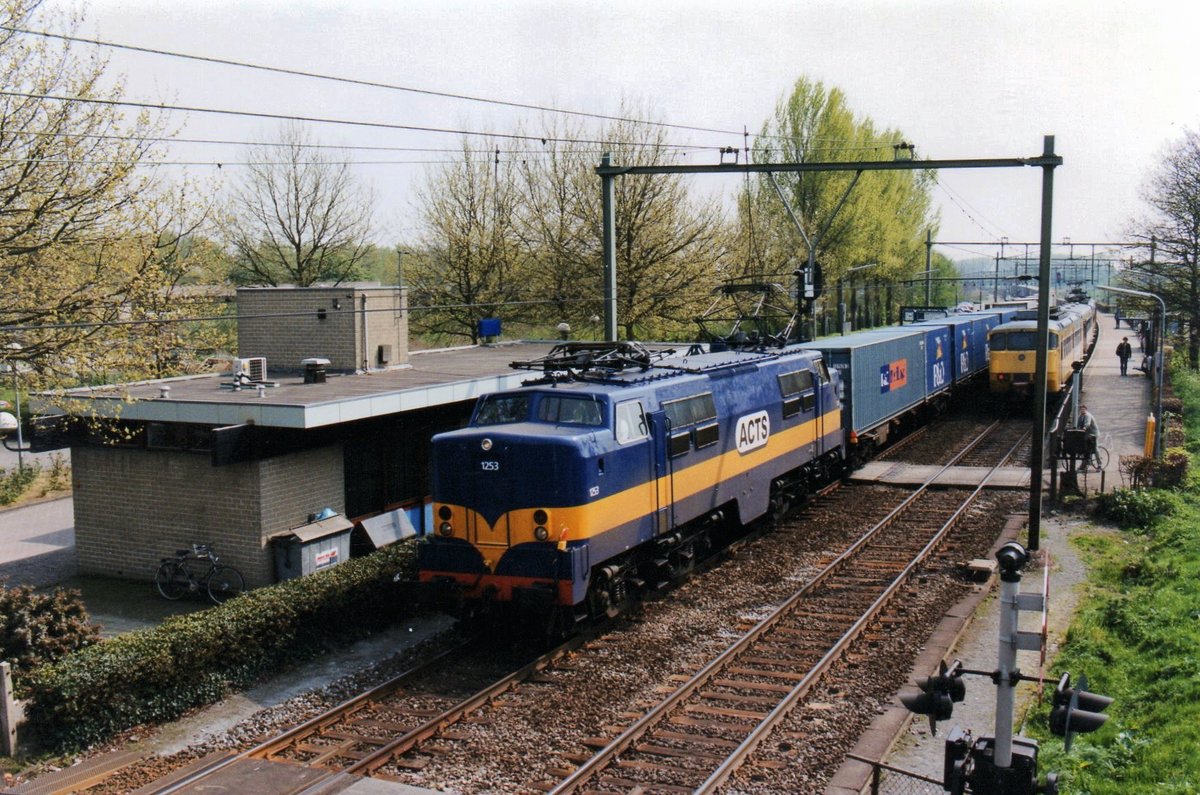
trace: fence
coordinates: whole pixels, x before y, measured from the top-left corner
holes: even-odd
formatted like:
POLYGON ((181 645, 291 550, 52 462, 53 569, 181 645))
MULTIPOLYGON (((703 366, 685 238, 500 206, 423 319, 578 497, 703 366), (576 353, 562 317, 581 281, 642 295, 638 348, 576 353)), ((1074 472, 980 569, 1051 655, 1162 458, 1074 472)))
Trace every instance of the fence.
POLYGON ((870 793, 870 795, 943 795, 945 790, 942 782, 927 776, 861 757, 854 754, 847 754, 848 757, 871 766, 871 775, 869 783, 863 788, 862 793, 870 793))

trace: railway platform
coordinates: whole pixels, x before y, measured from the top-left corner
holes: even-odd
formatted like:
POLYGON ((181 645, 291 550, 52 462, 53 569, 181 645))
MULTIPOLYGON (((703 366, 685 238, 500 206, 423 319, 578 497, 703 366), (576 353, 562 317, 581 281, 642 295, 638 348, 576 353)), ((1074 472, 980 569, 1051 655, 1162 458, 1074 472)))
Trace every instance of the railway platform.
MULTIPOLYGON (((926 482, 943 468, 937 465, 921 465, 902 462, 884 461, 873 461, 866 464, 851 475, 850 481, 918 486, 926 482)), ((987 467, 959 466, 947 468, 934 482, 937 486, 974 487, 980 485, 991 470, 987 467)), ((987 482, 988 488, 1029 489, 1030 473, 1028 468, 1002 467, 987 482)))
MULTIPOLYGON (((995 726, 995 688, 979 679, 968 682, 967 699, 954 705, 953 716, 934 737, 925 718, 910 715, 896 697, 863 735, 849 757, 824 791, 829 795, 861 793, 870 780, 872 766, 860 760, 872 760, 940 782, 943 776, 945 735, 952 727, 960 726, 979 736, 992 734, 995 726)), ((1098 314, 1099 336, 1094 355, 1084 373, 1082 401, 1096 418, 1100 430, 1099 443, 1111 454, 1102 481, 1105 492, 1123 486, 1119 463, 1122 456, 1142 455, 1147 417, 1151 414, 1151 378, 1130 366, 1128 376, 1121 376, 1115 350, 1122 337, 1129 336, 1134 349, 1133 364, 1143 356, 1136 335, 1125 328, 1116 328, 1111 314, 1098 314)), ((1021 592, 1041 592, 1041 563, 1051 568, 1046 671, 1069 625, 1082 593, 1078 586, 1086 579, 1087 569, 1070 542, 1071 535, 1091 521, 1087 517, 1059 513, 1046 499, 1043 511, 1039 550, 1033 555, 1039 566, 1030 570, 1021 585, 1021 592)), ((960 659, 967 668, 986 671, 996 667, 999 600, 986 598, 997 580, 995 575, 959 604, 948 606, 942 621, 924 647, 909 676, 909 682, 931 673, 940 660, 960 659)), ((1013 539, 1028 544, 1027 516, 1013 516, 997 546, 1013 539)), ((1027 682, 1017 688, 1016 727, 1035 696, 1035 687, 1027 682)), ((1102 479, 1094 472, 1078 481, 1086 497, 1101 491, 1102 479)), ((1018 654, 1018 666, 1027 671, 1039 671, 1038 652, 1023 651, 1018 654)), ((912 779, 910 792, 940 791, 912 779)))

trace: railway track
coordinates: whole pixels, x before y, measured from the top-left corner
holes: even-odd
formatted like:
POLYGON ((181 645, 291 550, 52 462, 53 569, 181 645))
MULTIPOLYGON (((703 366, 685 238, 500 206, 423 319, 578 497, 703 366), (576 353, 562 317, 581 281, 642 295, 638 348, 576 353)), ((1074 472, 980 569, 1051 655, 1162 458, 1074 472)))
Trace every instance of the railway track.
MULTIPOLYGON (((766 728, 754 739, 747 733, 778 712, 777 721, 804 699, 807 692, 856 640, 839 641, 856 625, 859 633, 880 622, 881 602, 872 619, 864 616, 881 596, 869 597, 870 589, 881 592, 898 577, 892 559, 912 551, 903 539, 929 527, 935 514, 948 514, 951 506, 939 504, 946 493, 923 490, 877 525, 875 541, 860 541, 792 600, 798 612, 789 617, 763 620, 751 635, 772 628, 765 641, 746 640, 747 651, 714 653, 689 670, 713 668, 715 679, 674 689, 693 691, 650 733, 631 740, 625 735, 648 722, 656 706, 642 703, 618 716, 611 738, 590 738, 587 753, 562 755, 575 767, 552 767, 533 773, 524 789, 571 791, 585 767, 597 765, 591 751, 627 737, 620 761, 635 764, 591 777, 591 785, 603 780, 605 786, 647 778, 649 782, 612 790, 625 792, 639 786, 666 791, 698 789, 708 780, 695 772, 725 777, 751 757, 766 728), (706 738, 699 748, 689 748, 676 734, 706 738), (691 770, 677 783, 668 780, 677 766, 691 770), (838 621, 822 628, 821 616, 838 621)), ((604 657, 607 641, 581 637, 492 681, 482 682, 497 670, 468 657, 469 649, 456 649, 242 754, 213 755, 137 791, 138 795, 197 792, 228 784, 231 777, 263 793, 331 792, 360 774, 417 784, 424 781, 428 761, 445 759, 449 747, 469 745, 511 723, 532 704, 571 700, 566 674, 583 656, 604 657), (434 675, 439 683, 435 695, 418 686, 421 675, 434 675), (470 669, 456 683, 464 697, 455 697, 444 684, 470 669)), ((42 789, 45 793, 75 791, 71 789, 42 789)))
MULTIPOLYGON (((964 500, 930 489, 928 482, 871 529, 784 604, 617 737, 593 742, 600 750, 551 790, 556 795, 579 792, 704 793, 717 791, 738 769, 752 760, 756 747, 808 696, 814 685, 883 615, 896 595, 926 560, 939 548, 963 513, 984 489, 987 478, 964 500), (929 532, 930 519, 939 517, 936 531, 929 532)), ((966 457, 992 434, 999 422, 982 433, 946 467, 966 457)), ((1014 443, 993 466, 993 472, 1017 450, 1014 443)))

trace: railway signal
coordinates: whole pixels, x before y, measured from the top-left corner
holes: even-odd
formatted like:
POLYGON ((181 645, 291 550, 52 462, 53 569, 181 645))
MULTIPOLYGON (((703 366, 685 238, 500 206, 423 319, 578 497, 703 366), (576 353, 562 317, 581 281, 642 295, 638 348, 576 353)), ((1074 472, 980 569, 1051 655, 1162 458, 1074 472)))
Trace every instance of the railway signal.
POLYGON ((1080 675, 1077 688, 1070 688, 1070 673, 1063 673, 1053 695, 1052 708, 1050 715, 1050 729, 1053 734, 1064 737, 1064 749, 1069 752, 1072 742, 1073 735, 1077 733, 1088 733, 1099 729, 1107 720, 1108 716, 1102 713, 1112 703, 1113 699, 1100 694, 1087 692, 1087 676, 1080 675))
POLYGON ((901 696, 901 701, 908 710, 916 714, 927 715, 930 721, 931 733, 936 737, 936 721, 950 719, 953 711, 953 703, 962 701, 965 697, 965 683, 961 680, 962 668, 961 662, 957 661, 948 668, 944 660, 940 664, 938 675, 917 678, 916 683, 921 692, 901 696))
MULTIPOLYGON (((1040 676, 1023 675, 1017 667, 1017 650, 1043 651, 1045 619, 1041 633, 1020 631, 1018 617, 1020 611, 1045 611, 1046 587, 1041 594, 1019 592, 1021 571, 1029 561, 1028 551, 1019 543, 1009 542, 996 551, 1001 583, 1001 612, 998 668, 994 671, 968 670, 957 660, 949 668, 943 660, 936 675, 916 680, 920 693, 900 696, 905 707, 914 713, 929 715, 931 723, 951 717, 954 702, 964 700, 963 674, 989 677, 997 686, 996 730, 993 736, 973 737, 971 733, 955 726, 945 742, 943 786, 952 795, 1053 795, 1057 792, 1057 774, 1051 772, 1038 782, 1038 742, 1013 734, 1014 689, 1020 681, 1040 681, 1040 676)), ((1051 732, 1065 738, 1065 748, 1069 751, 1073 734, 1096 731, 1108 718, 1103 713, 1113 699, 1087 691, 1086 677, 1080 675, 1077 687, 1071 688, 1070 673, 1062 675, 1054 694, 1050 722, 1051 732)))

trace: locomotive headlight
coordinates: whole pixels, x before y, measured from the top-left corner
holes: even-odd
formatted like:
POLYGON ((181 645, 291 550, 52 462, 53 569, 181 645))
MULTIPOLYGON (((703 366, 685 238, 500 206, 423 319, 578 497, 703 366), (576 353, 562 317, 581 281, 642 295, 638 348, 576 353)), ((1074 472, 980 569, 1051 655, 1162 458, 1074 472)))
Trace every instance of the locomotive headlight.
POLYGON ((547 541, 549 534, 547 528, 544 526, 538 525, 540 526, 535 527, 534 534, 538 541, 547 541))
POLYGON ((452 511, 450 507, 446 505, 443 505, 439 508, 438 513, 439 517, 444 521, 448 521, 452 515, 452 511))
POLYGON ((451 536, 453 533, 453 529, 452 525, 448 522, 442 522, 439 528, 439 532, 444 536, 451 536))
POLYGON ((536 525, 546 525, 548 522, 548 515, 546 511, 542 509, 537 509, 533 514, 533 520, 536 525))
POLYGON ((486 452, 491 450, 493 445, 492 440, 488 438, 483 438, 480 444, 482 450, 486 452))

